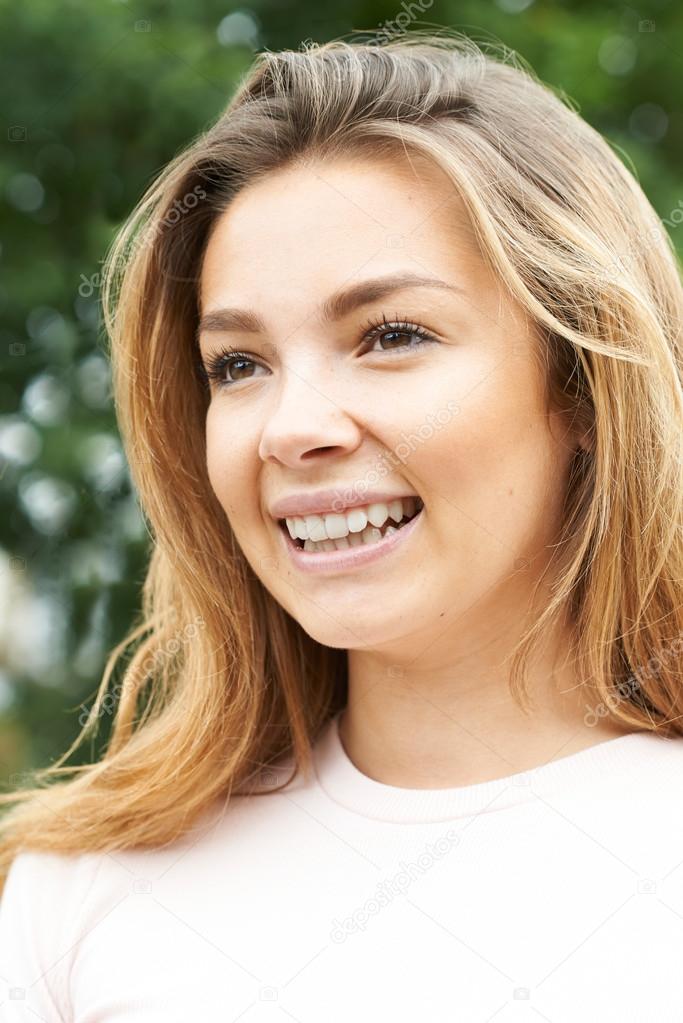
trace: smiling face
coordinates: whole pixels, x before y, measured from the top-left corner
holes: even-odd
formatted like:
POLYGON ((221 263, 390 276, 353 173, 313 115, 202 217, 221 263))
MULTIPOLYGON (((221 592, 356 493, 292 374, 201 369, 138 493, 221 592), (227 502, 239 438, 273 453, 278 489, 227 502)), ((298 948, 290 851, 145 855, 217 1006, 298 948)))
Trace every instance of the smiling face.
POLYGON ((537 342, 521 309, 513 304, 480 255, 463 206, 446 176, 423 161, 395 159, 392 163, 345 160, 274 171, 242 191, 215 224, 205 253, 200 282, 200 351, 205 365, 228 347, 239 351, 212 382, 206 427, 208 477, 244 555, 267 590, 312 637, 330 647, 410 651, 434 643, 451 621, 501 623, 520 616, 556 540, 569 460, 577 442, 546 408, 543 378, 533 352, 537 342), (297 565, 270 507, 283 496, 326 489, 362 500, 369 491, 419 495, 425 506, 409 535, 373 561, 311 573, 297 565), (387 279, 373 290, 359 285, 378 278, 387 279), (425 285, 407 281, 407 275, 428 279, 425 285))

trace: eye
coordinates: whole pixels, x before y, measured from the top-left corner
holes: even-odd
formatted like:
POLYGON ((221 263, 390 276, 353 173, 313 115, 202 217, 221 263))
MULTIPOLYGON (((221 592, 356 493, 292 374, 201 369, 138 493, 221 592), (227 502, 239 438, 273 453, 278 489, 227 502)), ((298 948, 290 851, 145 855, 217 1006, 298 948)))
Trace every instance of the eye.
MULTIPOLYGON (((433 343, 439 343, 436 337, 419 325, 404 319, 388 320, 383 313, 379 320, 373 320, 364 325, 362 341, 365 346, 372 345, 376 341, 384 342, 385 338, 390 338, 389 343, 397 342, 395 347, 374 349, 370 348, 368 352, 392 355, 409 353, 417 348, 433 343), (408 342, 417 338, 417 344, 412 345, 408 342)), ((215 382, 219 389, 225 388, 241 381, 254 379, 253 367, 265 368, 248 353, 230 348, 223 348, 207 358, 204 364, 199 360, 197 364, 200 376, 206 382, 215 382), (226 369, 231 374, 238 373, 237 379, 226 379, 226 369)))
POLYGON ((438 343, 437 339, 428 331, 419 325, 402 319, 398 319, 394 321, 388 321, 382 313, 382 318, 378 321, 371 321, 365 325, 363 341, 371 344, 378 340, 383 341, 387 335, 393 340, 399 341, 414 338, 418 339, 418 345, 403 344, 392 348, 369 349, 372 351, 389 354, 409 352, 425 344, 432 343, 438 343))
POLYGON ((255 366, 260 365, 246 353, 230 348, 223 348, 207 358, 205 364, 200 361, 198 365, 200 376, 206 381, 213 381, 220 387, 227 387, 244 379, 253 379, 253 374, 248 374, 244 377, 239 377, 235 380, 225 378, 225 371, 229 368, 231 374, 236 367, 239 374, 245 364, 255 366))

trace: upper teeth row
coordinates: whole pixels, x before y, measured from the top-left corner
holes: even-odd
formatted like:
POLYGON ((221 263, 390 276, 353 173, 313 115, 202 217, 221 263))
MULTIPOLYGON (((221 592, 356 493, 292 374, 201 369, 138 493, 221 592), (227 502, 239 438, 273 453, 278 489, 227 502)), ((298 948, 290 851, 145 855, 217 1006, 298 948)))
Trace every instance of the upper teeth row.
POLYGON ((368 523, 376 527, 382 527, 389 517, 398 523, 406 516, 411 517, 423 505, 419 498, 408 497, 395 500, 389 503, 375 503, 354 508, 345 513, 330 513, 322 515, 308 515, 301 517, 286 518, 287 528, 292 539, 320 541, 327 539, 338 539, 346 536, 350 533, 358 533, 365 529, 368 523))

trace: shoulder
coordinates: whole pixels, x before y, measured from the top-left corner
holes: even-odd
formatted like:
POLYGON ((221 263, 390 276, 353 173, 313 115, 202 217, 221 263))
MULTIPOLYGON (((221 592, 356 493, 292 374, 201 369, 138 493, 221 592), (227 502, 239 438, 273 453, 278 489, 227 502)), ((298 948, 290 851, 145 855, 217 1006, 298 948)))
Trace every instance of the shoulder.
POLYGON ((0 900, 0 926, 4 926, 9 917, 15 925, 29 926, 31 922, 31 911, 39 906, 42 925, 54 919, 55 927, 59 926, 58 913, 67 900, 73 915, 76 900, 83 898, 92 884, 102 861, 102 855, 84 854, 65 854, 36 850, 23 850, 12 860, 0 900))
POLYGON ((19 853, 11 863, 0 898, 0 977, 7 988, 3 997, 18 1014, 15 1019, 33 1018, 56 1019, 68 1016, 67 989, 66 980, 80 923, 81 913, 101 863, 101 856, 89 854, 68 855, 36 850, 24 850, 19 853))
POLYGON ((99 863, 99 857, 83 854, 66 854, 39 850, 30 849, 20 851, 11 863, 6 882, 0 901, 0 907, 4 906, 9 893, 26 884, 50 887, 55 881, 71 885, 85 882, 99 863))
POLYGON ((73 916, 75 901, 84 898, 91 887, 100 868, 105 854, 82 853, 66 854, 36 850, 22 850, 12 862, 0 898, 0 921, 4 921, 8 913, 14 916, 18 913, 22 919, 26 918, 32 906, 40 904, 42 919, 48 918, 51 910, 59 910, 68 899, 73 916))

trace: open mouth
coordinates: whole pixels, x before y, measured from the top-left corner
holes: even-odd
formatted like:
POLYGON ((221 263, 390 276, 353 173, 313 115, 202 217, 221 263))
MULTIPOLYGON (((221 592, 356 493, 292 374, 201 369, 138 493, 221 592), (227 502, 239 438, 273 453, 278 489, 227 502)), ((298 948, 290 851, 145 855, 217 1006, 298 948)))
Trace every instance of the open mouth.
POLYGON ((314 553, 319 553, 327 551, 343 550, 356 547, 369 546, 378 543, 386 537, 398 531, 419 515, 424 507, 424 503, 421 498, 415 497, 415 509, 410 515, 405 514, 399 523, 389 516, 380 527, 373 526, 369 521, 364 529, 356 532, 350 532, 344 537, 319 541, 303 540, 299 538, 292 538, 287 526, 285 518, 277 521, 283 531, 287 542, 298 549, 314 553))

